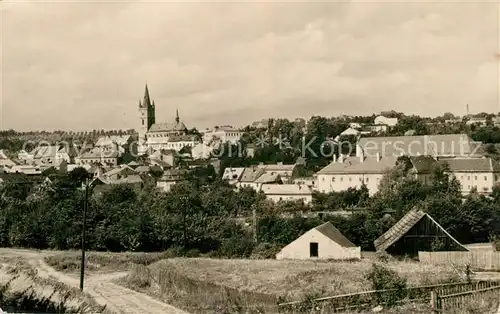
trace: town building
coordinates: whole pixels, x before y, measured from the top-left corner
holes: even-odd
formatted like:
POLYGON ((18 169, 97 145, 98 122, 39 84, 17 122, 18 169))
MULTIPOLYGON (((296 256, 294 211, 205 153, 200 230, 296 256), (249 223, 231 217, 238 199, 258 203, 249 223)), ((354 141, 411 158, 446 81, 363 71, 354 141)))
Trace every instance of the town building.
POLYGON ((73 163, 76 156, 76 149, 67 145, 42 145, 37 147, 26 156, 26 160, 29 160, 36 165, 58 165, 65 160, 69 164, 73 163))
POLYGON ((187 171, 182 169, 172 169, 165 171, 165 172, 161 178, 157 180, 157 187, 161 189, 165 192, 170 192, 173 185, 174 185, 184 180, 187 174, 187 171))
POLYGON ((389 137, 378 137, 360 138, 356 145, 356 156, 369 156, 373 157, 379 155, 383 157, 398 156, 433 156, 438 158, 443 157, 462 157, 466 156, 471 157, 479 157, 478 151, 482 143, 473 141, 467 134, 448 134, 446 135, 401 136, 389 137))
POLYGON ((192 147, 199 142, 197 138, 188 134, 188 130, 184 123, 180 120, 178 110, 176 112, 176 116, 174 122, 160 123, 156 123, 155 103, 150 98, 148 87, 146 84, 143 102, 139 101, 140 126, 139 127, 139 140, 138 151, 141 155, 149 151, 148 150, 172 149, 179 151, 186 146, 190 146, 192 147))
POLYGON ((131 135, 112 135, 110 136, 104 136, 99 138, 96 143, 94 148, 96 148, 102 152, 117 152, 119 157, 126 153, 135 153, 134 141, 131 135))
POLYGON ((317 183, 317 190, 323 193, 338 192, 346 190, 350 188, 360 188, 364 184, 371 195, 375 194, 378 190, 378 185, 385 173, 396 165, 397 157, 356 157, 352 156, 347 157, 341 156, 327 166, 316 173, 315 175, 317 183))
POLYGON ((460 182, 462 190, 462 194, 465 195, 469 194, 474 188, 478 193, 485 194, 489 194, 495 185, 500 183, 500 164, 491 158, 450 158, 446 159, 440 159, 439 162, 447 165, 451 174, 460 182))
POLYGON ((4 166, 8 167, 12 167, 13 166, 17 164, 13 161, 13 160, 8 157, 6 153, 2 150, 0 150, 0 167, 4 167, 4 166))
POLYGON ((361 248, 355 245, 350 241, 337 229, 329 222, 327 222, 308 231, 294 241, 283 248, 280 252, 276 254, 276 259, 280 260, 285 259, 294 259, 301 260, 318 259, 323 260, 327 259, 338 260, 357 260, 361 259, 361 248))
POLYGON ((244 133, 232 126, 225 125, 227 126, 215 126, 214 128, 205 130, 203 133, 203 143, 206 145, 210 145, 214 141, 218 140, 224 143, 228 142, 232 144, 237 144, 241 138, 244 133))
POLYGON ((118 149, 114 150, 109 150, 102 148, 95 147, 89 151, 84 152, 79 156, 75 158, 75 163, 78 165, 92 164, 99 163, 103 165, 110 166, 114 166, 118 165, 119 155, 118 149))

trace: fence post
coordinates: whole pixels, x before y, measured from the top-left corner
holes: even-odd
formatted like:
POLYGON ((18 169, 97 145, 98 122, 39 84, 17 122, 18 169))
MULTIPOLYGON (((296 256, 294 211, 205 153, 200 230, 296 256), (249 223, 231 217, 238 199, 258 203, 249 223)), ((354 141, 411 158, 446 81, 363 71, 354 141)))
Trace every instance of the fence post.
POLYGON ((439 313, 439 309, 438 305, 439 305, 437 292, 434 290, 431 291, 430 300, 432 311, 434 313, 439 313))

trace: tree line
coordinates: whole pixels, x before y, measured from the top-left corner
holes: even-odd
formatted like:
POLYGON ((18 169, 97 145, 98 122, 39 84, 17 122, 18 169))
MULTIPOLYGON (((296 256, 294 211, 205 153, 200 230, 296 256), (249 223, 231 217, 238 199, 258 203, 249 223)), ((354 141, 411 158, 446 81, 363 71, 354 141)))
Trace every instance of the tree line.
MULTIPOLYGON (((462 243, 484 242, 500 234, 500 190, 497 186, 489 197, 475 192, 463 199, 461 195, 458 180, 447 176, 444 166, 436 166, 431 175, 430 184, 424 185, 414 178, 404 162, 399 162, 397 166, 386 174, 380 184, 380 191, 369 197, 366 187, 328 194, 316 193, 312 204, 306 205, 300 202, 271 202, 251 188, 236 189, 215 175, 200 180, 195 176, 188 176, 184 181, 174 185, 170 193, 162 192, 150 184, 141 189, 126 185, 94 187, 90 198, 87 225, 87 247, 92 250, 117 251, 158 251, 174 249, 180 252, 205 253, 213 256, 236 257, 272 257, 278 249, 289 243, 308 230, 328 220, 354 243, 364 250, 373 250, 373 241, 389 228, 407 212, 416 206, 427 212, 462 243), (348 216, 328 214, 311 218, 304 217, 302 213, 317 211, 333 212, 353 207, 363 209, 354 211, 348 216), (257 214, 257 244, 254 240, 252 213, 254 209, 257 214)), ((76 169, 68 174, 53 176, 50 182, 39 183, 31 181, 5 182, 0 188, 0 246, 7 247, 47 248, 63 250, 80 248, 83 216, 84 194, 81 185, 86 176, 84 169, 76 169)))

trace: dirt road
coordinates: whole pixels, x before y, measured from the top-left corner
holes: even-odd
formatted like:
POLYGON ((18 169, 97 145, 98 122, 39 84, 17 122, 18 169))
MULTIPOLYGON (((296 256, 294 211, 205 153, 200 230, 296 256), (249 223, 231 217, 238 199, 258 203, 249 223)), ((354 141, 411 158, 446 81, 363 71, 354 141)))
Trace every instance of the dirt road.
MULTIPOLYGON (((131 314, 145 314, 149 313, 154 314, 189 314, 189 313, 154 299, 144 294, 136 292, 113 283, 112 281, 118 278, 125 276, 126 272, 115 272, 104 274, 93 274, 90 276, 86 276, 84 284, 84 291, 92 295, 99 304, 106 305, 108 309, 116 313, 131 314)), ((55 270, 44 262, 44 257, 50 254, 49 252, 26 250, 12 249, 0 249, 0 256, 5 257, 19 257, 33 266, 38 272, 38 276, 47 278, 51 277, 70 286, 79 287, 79 279, 77 276, 64 274, 55 270)))

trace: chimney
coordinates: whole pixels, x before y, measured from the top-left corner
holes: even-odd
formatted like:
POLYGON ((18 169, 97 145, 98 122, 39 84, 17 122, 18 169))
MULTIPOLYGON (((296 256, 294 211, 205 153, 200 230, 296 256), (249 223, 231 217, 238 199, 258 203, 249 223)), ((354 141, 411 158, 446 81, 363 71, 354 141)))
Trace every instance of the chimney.
POLYGON ((333 162, 337 162, 337 158, 336 154, 333 154, 333 162))
POLYGON ((380 161, 381 157, 380 159, 380 154, 378 151, 376 155, 377 161, 377 162, 381 162, 380 161))
POLYGON ((339 159, 339 163, 343 163, 344 159, 344 158, 343 154, 340 154, 339 157, 338 161, 339 159))
POLYGON ((362 163, 364 160, 364 155, 362 154, 358 157, 360 157, 360 162, 362 163))

